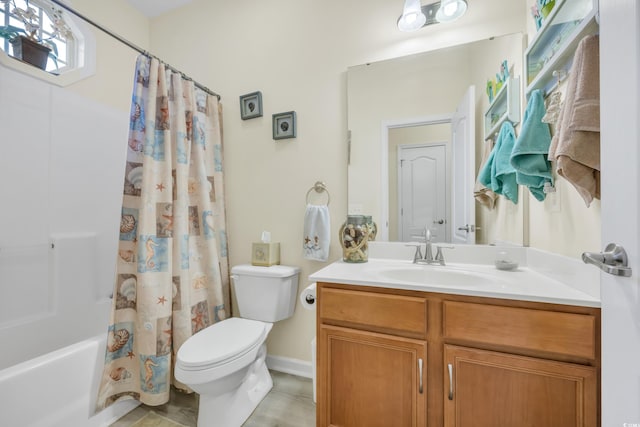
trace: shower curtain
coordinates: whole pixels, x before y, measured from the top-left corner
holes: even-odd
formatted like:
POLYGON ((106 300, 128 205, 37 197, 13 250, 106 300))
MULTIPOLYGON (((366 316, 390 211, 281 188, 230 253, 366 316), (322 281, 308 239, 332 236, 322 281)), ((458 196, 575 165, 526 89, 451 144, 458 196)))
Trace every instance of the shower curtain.
POLYGON ((222 167, 221 107, 217 98, 195 87, 193 82, 172 71, 156 59, 141 55, 137 59, 131 110, 116 273, 104 368, 96 405, 101 409, 120 399, 136 399, 145 404, 155 406, 168 402, 171 384, 189 390, 173 378, 173 367, 178 349, 191 335, 226 317, 226 309, 229 305, 229 283, 222 167))

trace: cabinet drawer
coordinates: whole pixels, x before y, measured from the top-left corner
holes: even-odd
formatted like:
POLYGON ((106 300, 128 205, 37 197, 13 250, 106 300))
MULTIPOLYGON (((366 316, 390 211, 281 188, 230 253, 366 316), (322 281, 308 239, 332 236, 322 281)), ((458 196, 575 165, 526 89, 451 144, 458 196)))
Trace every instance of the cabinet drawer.
POLYGON ((413 337, 424 338, 426 334, 427 310, 427 302, 425 298, 393 295, 363 291, 345 290, 320 287, 319 304, 319 315, 322 322, 347 325, 352 327, 358 325, 371 330, 394 333, 413 337))
POLYGON ((445 301, 443 305, 443 331, 445 339, 456 339, 523 349, 539 351, 589 359, 596 359, 596 320, 594 315, 559 312, 459 302, 445 301))

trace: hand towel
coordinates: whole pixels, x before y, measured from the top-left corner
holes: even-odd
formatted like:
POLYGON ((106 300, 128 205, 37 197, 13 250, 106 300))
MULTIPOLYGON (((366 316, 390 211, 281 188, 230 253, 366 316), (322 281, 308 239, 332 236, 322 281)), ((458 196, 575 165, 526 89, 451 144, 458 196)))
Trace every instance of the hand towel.
POLYGON ((556 133, 552 140, 549 152, 550 159, 557 162, 556 167, 558 174, 568 180, 576 189, 588 208, 594 198, 600 199, 600 181, 599 84, 599 35, 591 35, 581 40, 575 52, 572 68, 568 79, 564 104, 558 122, 556 133))
POLYGON ((546 195, 543 190, 545 182, 553 183, 551 171, 551 164, 548 160, 548 156, 551 139, 551 135, 548 124, 541 121, 545 113, 544 99, 541 90, 534 90, 530 96, 523 118, 521 131, 515 142, 510 161, 515 170, 517 183, 528 187, 532 195, 539 201, 543 201, 546 195))
POLYGON ((328 261, 330 245, 330 219, 328 205, 314 205, 308 204, 305 211, 304 224, 303 255, 305 259, 320 261, 328 261))
POLYGON ((497 149, 492 171, 492 190, 497 193, 503 195, 515 204, 518 202, 518 187, 515 170, 510 162, 511 153, 515 144, 515 130, 511 122, 505 121, 501 127, 497 142, 498 151, 497 149))
POLYGON ((493 141, 490 139, 484 142, 482 156, 480 164, 480 168, 474 188, 474 197, 480 204, 490 209, 494 208, 497 195, 491 190, 481 183, 480 174, 490 157, 493 146, 493 141))
POLYGON ((496 193, 504 196, 515 204, 517 204, 518 198, 518 186, 516 179, 515 169, 510 165, 510 157, 515 141, 515 131, 511 122, 505 121, 501 127, 494 147, 485 165, 482 169, 479 175, 480 182, 496 193))

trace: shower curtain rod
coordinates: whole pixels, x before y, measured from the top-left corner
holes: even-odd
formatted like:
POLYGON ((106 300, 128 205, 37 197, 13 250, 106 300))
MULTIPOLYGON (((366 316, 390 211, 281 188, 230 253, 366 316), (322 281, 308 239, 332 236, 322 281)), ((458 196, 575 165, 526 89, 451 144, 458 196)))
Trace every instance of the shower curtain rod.
POLYGON ((165 64, 165 66, 174 72, 178 73, 185 79, 193 81, 195 86, 211 95, 216 96, 219 101, 221 99, 220 95, 207 88, 194 80, 179 70, 166 63, 156 56, 134 44, 121 36, 111 31, 80 13, 74 9, 58 0, 50 0, 50 1, 90 24, 134 50, 142 54, 156 59, 165 64))

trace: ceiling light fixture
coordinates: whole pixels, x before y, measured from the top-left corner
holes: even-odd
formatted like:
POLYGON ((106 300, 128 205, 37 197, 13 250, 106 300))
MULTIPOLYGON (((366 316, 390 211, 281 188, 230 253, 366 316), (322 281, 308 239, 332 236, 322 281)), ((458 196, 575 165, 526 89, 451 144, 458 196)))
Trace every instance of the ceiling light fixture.
POLYGON ((397 25, 399 30, 405 32, 414 31, 426 26, 443 22, 443 23, 452 22, 462 16, 467 10, 467 0, 445 0, 421 6, 420 0, 405 0, 403 11, 402 15, 398 18, 397 25))
POLYGON ((467 9, 467 4, 466 0, 442 0, 440 7, 436 13, 436 17, 437 21, 444 23, 445 22, 452 22, 463 16, 467 9))
POLYGON ((415 31, 422 27, 426 22, 426 16, 422 12, 420 0, 405 0, 403 12, 397 22, 398 29, 404 32, 415 31))

